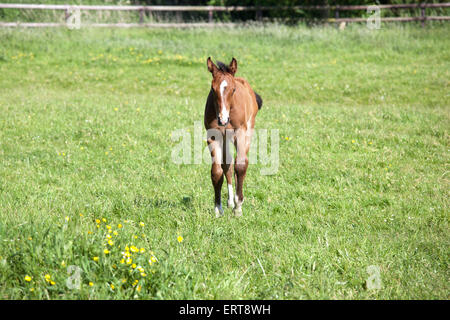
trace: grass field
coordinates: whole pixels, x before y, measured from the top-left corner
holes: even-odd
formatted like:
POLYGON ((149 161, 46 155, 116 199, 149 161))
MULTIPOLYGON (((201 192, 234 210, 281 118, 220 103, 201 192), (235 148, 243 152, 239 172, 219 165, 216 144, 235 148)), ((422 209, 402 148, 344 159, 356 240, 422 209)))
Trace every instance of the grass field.
POLYGON ((238 29, 192 30, 48 30, 0 29, 0 299, 449 299, 449 107, 450 51, 449 24, 425 27, 384 24, 381 30, 370 30, 363 26, 352 26, 341 32, 331 27, 308 28, 275 26, 238 29), (244 190, 244 216, 236 219, 229 208, 221 219, 214 218, 210 165, 175 165, 170 158, 174 143, 169 136, 175 129, 193 128, 194 121, 201 121, 212 75, 206 69, 207 56, 228 62, 233 55, 238 61, 238 75, 246 78, 265 101, 255 127, 280 130, 280 167, 276 175, 260 175, 261 163, 249 167, 244 190), (379 289, 365 285, 376 277, 372 270, 379 270, 379 289))

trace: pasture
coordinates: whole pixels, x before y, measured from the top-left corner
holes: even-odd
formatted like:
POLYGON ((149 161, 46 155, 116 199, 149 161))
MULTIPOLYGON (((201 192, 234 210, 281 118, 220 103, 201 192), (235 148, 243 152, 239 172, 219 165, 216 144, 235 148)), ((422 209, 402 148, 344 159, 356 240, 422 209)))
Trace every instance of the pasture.
MULTIPOLYGON (((79 30, 47 29, 0 29, 0 299, 447 299, 449 295, 449 117, 450 42, 448 24, 427 26, 383 24, 381 31, 353 25, 340 32, 332 26, 311 28, 276 26, 205 30, 83 29, 79 30), (228 208, 222 218, 215 219, 209 164, 174 164, 170 155, 177 142, 170 140, 173 130, 186 128, 192 132, 194 121, 201 121, 212 78, 205 65, 208 56, 228 63, 234 56, 238 62, 237 75, 246 78, 265 102, 256 119, 256 128, 279 129, 279 168, 275 175, 260 175, 261 164, 249 165, 244 190, 243 216, 237 219, 228 208), (366 285, 377 276, 377 289, 366 285)), ((226 202, 226 185, 222 195, 226 202)))

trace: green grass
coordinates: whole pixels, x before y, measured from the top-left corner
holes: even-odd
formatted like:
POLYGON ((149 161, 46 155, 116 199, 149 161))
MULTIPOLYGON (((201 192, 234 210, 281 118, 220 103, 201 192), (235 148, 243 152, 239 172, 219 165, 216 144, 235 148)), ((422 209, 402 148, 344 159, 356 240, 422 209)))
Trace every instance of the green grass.
POLYGON ((382 29, 372 31, 362 26, 352 26, 341 32, 330 27, 315 28, 271 26, 264 28, 197 30, 48 30, 0 29, 0 298, 8 299, 449 299, 449 94, 450 42, 448 24, 420 27, 409 25, 384 24, 382 29), (265 101, 255 127, 280 130, 280 168, 275 176, 260 175, 261 164, 249 166, 244 191, 244 216, 236 219, 229 208, 222 219, 214 218, 210 165, 175 165, 171 159, 173 130, 193 127, 194 121, 202 121, 211 78, 206 68, 206 57, 222 60, 238 59, 238 75, 246 78, 265 101), (126 245, 145 249, 145 253, 132 253, 133 262, 145 268, 146 278, 121 260, 126 245), (73 265, 82 269, 80 290, 67 288, 67 267, 73 265), (379 267, 382 289, 367 289, 368 266, 379 267), (113 246, 106 245, 107 225, 112 229, 113 246), (157 262, 148 263, 153 254, 157 262))

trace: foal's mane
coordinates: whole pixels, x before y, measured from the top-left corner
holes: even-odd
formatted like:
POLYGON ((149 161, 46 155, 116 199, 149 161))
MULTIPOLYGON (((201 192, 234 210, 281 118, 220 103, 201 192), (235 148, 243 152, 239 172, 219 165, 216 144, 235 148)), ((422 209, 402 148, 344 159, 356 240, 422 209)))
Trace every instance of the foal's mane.
MULTIPOLYGON (((217 66, 220 71, 224 72, 231 73, 229 66, 220 61, 216 61, 217 66)), ((258 107, 258 109, 261 109, 263 102, 262 98, 255 92, 254 91, 258 107)))
POLYGON ((216 61, 217 66, 220 71, 224 72, 231 73, 231 71, 228 65, 227 65, 220 61, 216 61))

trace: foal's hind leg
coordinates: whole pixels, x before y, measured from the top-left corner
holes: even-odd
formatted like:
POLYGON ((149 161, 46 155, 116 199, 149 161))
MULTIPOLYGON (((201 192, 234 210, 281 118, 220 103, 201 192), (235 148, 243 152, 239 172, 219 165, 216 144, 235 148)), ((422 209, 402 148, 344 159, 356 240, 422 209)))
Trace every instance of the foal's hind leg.
POLYGON ((223 213, 221 202, 221 190, 223 182, 222 155, 222 146, 216 141, 208 138, 208 144, 211 154, 212 158, 211 177, 212 183, 214 188, 215 196, 215 206, 214 210, 216 215, 216 217, 220 217, 223 213))
POLYGON ((226 178, 228 191, 228 199, 227 204, 229 208, 234 208, 234 198, 232 182, 232 169, 233 159, 231 154, 230 145, 227 139, 230 137, 227 137, 224 142, 223 149, 224 150, 223 155, 223 161, 222 168, 226 178))
POLYGON ((227 206, 230 208, 234 208, 234 198, 232 182, 232 164, 224 164, 222 167, 225 173, 226 179, 227 180, 228 196, 227 206))

